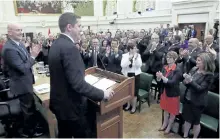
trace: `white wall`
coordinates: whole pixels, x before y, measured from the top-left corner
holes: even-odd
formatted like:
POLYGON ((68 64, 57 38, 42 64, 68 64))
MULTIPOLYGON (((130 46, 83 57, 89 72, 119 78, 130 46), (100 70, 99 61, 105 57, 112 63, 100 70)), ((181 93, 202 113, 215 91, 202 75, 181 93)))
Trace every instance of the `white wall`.
POLYGON ((170 0, 156 0, 156 10, 170 9, 172 8, 172 1, 170 0))
POLYGON ((216 18, 217 12, 216 12, 219 1, 215 0, 214 1, 200 0, 186 0, 182 1, 178 0, 175 0, 175 2, 172 2, 172 24, 185 23, 197 23, 201 22, 206 23, 206 27, 205 34, 207 34, 209 29, 210 29, 213 27, 215 18, 216 18))
MULTIPOLYGON (((219 19, 219 14, 217 1, 197 0, 156 0, 156 10, 152 11, 145 12, 141 15, 132 12, 133 8, 133 0, 118 0, 117 7, 118 16, 113 16, 103 17, 103 5, 101 0, 94 0, 94 17, 82 17, 82 24, 86 29, 89 25, 93 31, 98 31, 102 30, 104 31, 108 29, 112 30, 121 29, 125 30, 130 29, 134 29, 136 30, 152 28, 159 26, 161 23, 165 24, 169 23, 172 24, 176 24, 184 21, 189 23, 196 19, 198 21, 202 20, 207 23, 207 29, 213 26, 215 20, 219 19), (116 17, 115 24, 111 25, 108 23, 115 19, 116 17), (208 16, 204 16, 201 18, 200 14, 208 14, 208 16)), ((15 16, 13 0, 0 0, 0 34, 6 33, 6 26, 8 22, 20 22, 24 27, 24 31, 29 32, 41 32, 46 36, 48 32, 48 28, 50 28, 51 32, 55 34, 59 32, 58 23, 57 23, 59 15, 55 16, 15 16), (43 27, 42 24, 46 24, 43 27)))

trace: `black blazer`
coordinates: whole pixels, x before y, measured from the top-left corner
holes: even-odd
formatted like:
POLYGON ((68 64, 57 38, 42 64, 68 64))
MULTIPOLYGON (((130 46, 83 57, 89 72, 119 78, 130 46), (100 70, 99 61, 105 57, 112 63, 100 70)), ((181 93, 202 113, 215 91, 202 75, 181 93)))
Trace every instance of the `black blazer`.
POLYGON ((197 32, 194 28, 194 33, 192 35, 192 30, 190 29, 188 32, 188 36, 187 34, 189 40, 191 37, 192 36, 194 38, 196 38, 197 34, 197 32))
POLYGON ((218 53, 219 53, 219 46, 217 44, 213 43, 211 47, 212 48, 218 53))
POLYGON ((167 47, 164 46, 160 44, 159 43, 156 49, 153 53, 150 53, 150 50, 152 45, 150 44, 143 54, 142 60, 145 62, 145 71, 147 71, 148 72, 150 68, 151 71, 156 73, 157 71, 161 71, 161 70, 163 66, 163 60, 167 52, 167 47))
MULTIPOLYGON (((94 49, 90 48, 88 52, 88 58, 87 56, 88 62, 88 67, 93 67, 94 59, 94 49)), ((97 66, 102 69, 104 69, 102 65, 101 59, 103 58, 103 53, 105 52, 101 53, 103 52, 99 52, 99 54, 97 54, 97 66)))
MULTIPOLYGON (((214 77, 213 73, 209 72, 206 73, 202 75, 196 80, 194 80, 188 84, 186 84, 186 92, 184 93, 190 93, 191 95, 191 103, 197 106, 206 106, 207 104, 208 99, 207 97, 208 91, 210 87, 212 82, 213 82, 213 75, 214 77)), ((196 67, 194 67, 190 72, 191 75, 193 75, 197 72, 198 68, 196 67)))
MULTIPOLYGON (((179 92, 180 92, 179 85, 180 81, 181 83, 181 78, 182 74, 180 69, 177 66, 176 69, 170 72, 168 76, 167 75, 168 81, 167 83, 163 83, 163 82, 162 78, 160 82, 158 82, 159 84, 160 87, 161 85, 161 94, 164 90, 165 88, 166 92, 166 93, 168 97, 176 97, 180 95, 179 92)), ((162 72, 164 76, 166 75, 166 71, 163 67, 162 72)))
POLYGON ((16 95, 22 95, 28 93, 33 93, 33 89, 34 77, 31 69, 35 62, 33 58, 31 58, 28 52, 25 47, 21 42, 19 47, 15 42, 10 39, 8 39, 8 40, 5 44, 2 51, 2 54, 5 66, 8 68, 8 72, 10 81, 9 84, 11 92, 16 95), (22 46, 23 48, 23 49, 21 48, 22 46))
POLYGON ((118 50, 118 57, 116 57, 116 53, 112 52, 107 58, 105 54, 102 59, 103 63, 104 64, 106 69, 109 71, 116 73, 119 73, 120 75, 121 71, 121 67, 120 65, 122 57, 123 52, 120 50, 118 50))
POLYGON ((84 80, 85 74, 85 69, 84 64, 79 51, 75 45, 70 38, 62 34, 61 34, 58 39, 54 41, 50 50, 49 57, 50 84, 51 85, 50 100, 50 108, 55 115, 57 119, 64 120, 69 120, 78 119, 85 114, 87 106, 86 103, 88 98, 89 98, 95 101, 101 101, 104 96, 104 92, 94 87, 89 84, 84 80))
POLYGON ((195 66, 196 66, 196 61, 198 54, 200 54, 202 52, 201 48, 197 47, 199 48, 197 48, 190 54, 190 58, 188 57, 183 57, 182 59, 178 58, 177 63, 180 63, 179 66, 183 74, 184 73, 189 73, 190 70, 195 66))
POLYGON ((171 46, 168 46, 168 51, 173 51, 177 53, 178 54, 179 54, 180 44, 181 43, 174 43, 176 44, 172 44, 171 46))

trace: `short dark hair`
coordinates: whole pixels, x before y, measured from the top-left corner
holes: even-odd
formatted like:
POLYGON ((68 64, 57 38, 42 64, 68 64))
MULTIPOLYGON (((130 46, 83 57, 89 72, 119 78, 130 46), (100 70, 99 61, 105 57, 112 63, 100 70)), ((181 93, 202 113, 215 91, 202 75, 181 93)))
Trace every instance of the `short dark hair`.
POLYGON ((60 30, 62 33, 65 32, 66 26, 69 24, 75 25, 77 23, 77 19, 81 18, 82 17, 78 16, 71 12, 65 12, 67 13, 63 13, 59 18, 59 21, 58 22, 60 30))
POLYGON ((127 47, 127 50, 130 51, 132 49, 134 49, 134 45, 130 44, 132 45, 128 45, 127 47))
POLYGON ((110 42, 114 42, 113 41, 118 43, 116 44, 119 44, 119 40, 118 39, 114 39, 110 42))

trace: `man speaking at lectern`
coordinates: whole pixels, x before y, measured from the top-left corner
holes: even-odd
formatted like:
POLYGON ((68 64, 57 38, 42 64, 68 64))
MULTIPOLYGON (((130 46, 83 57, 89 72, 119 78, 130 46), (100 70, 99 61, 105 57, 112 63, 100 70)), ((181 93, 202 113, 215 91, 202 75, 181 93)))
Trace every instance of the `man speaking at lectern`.
POLYGON ((91 133, 85 115, 87 107, 86 103, 88 98, 96 101, 100 101, 104 99, 109 99, 114 96, 114 92, 110 90, 106 91, 103 91, 92 86, 85 81, 85 69, 84 64, 79 51, 74 42, 79 42, 80 38, 81 25, 80 24, 80 18, 72 13, 68 12, 62 14, 59 18, 58 22, 61 33, 58 39, 54 41, 50 49, 49 56, 50 83, 51 87, 50 98, 50 108, 56 116, 58 123, 58 138, 87 138, 91 137, 91 133))

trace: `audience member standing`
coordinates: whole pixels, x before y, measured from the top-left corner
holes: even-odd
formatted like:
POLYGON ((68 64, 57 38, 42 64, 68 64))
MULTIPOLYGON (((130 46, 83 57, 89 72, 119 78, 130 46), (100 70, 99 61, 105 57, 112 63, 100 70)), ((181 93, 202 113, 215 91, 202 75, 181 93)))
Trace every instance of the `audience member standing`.
POLYGON ((185 121, 184 128, 184 137, 188 137, 188 133, 191 126, 193 123, 193 125, 194 138, 197 138, 200 132, 201 127, 200 126, 200 121, 201 115, 204 109, 207 104, 207 96, 210 85, 212 83, 213 77, 213 73, 215 69, 214 61, 213 60, 209 55, 208 53, 202 53, 198 55, 196 62, 196 67, 195 67, 191 70, 189 74, 183 74, 184 80, 185 81, 183 81, 187 88, 185 93, 185 102, 183 106, 183 117, 185 121))
POLYGON ((127 107, 125 109, 126 111, 130 110, 131 114, 135 113, 136 112, 137 98, 139 87, 140 80, 140 76, 141 70, 142 62, 140 54, 137 53, 136 43, 135 43, 133 39, 132 43, 128 44, 127 49, 129 52, 122 55, 121 65, 122 69, 122 74, 128 77, 135 77, 135 93, 134 97, 131 102, 129 102, 127 103, 127 107))
POLYGON ((173 51, 171 51, 167 53, 166 57, 167 65, 166 64, 160 73, 160 71, 156 73, 158 84, 160 84, 161 90, 159 91, 162 91, 160 103, 161 109, 165 110, 164 111, 164 118, 162 127, 158 130, 161 131, 165 131, 165 134, 168 134, 170 131, 172 127, 172 125, 175 119, 175 116, 179 114, 179 84, 181 79, 182 73, 181 75, 181 70, 178 68, 177 67, 175 63, 178 57, 177 53, 173 51))
POLYGON ((113 95, 113 91, 109 90, 104 92, 103 91, 92 86, 85 81, 85 69, 84 64, 79 51, 74 42, 78 42, 80 39, 80 35, 81 27, 79 17, 78 17, 72 13, 68 12, 62 14, 59 19, 59 27, 62 32, 59 37, 52 45, 49 55, 49 64, 51 89, 50 96, 50 108, 55 115, 58 122, 58 137, 61 138, 92 138, 91 131, 87 119, 85 115, 87 110, 87 98, 89 98, 96 101, 100 101, 104 99, 110 99, 113 95))
POLYGON ((35 63, 35 59, 40 51, 40 47, 39 46, 33 47, 31 53, 31 57, 25 47, 21 42, 22 36, 22 29, 20 25, 18 24, 9 24, 8 27, 8 35, 9 39, 8 40, 5 44, 2 51, 2 55, 4 60, 4 64, 7 65, 9 74, 10 84, 9 82, 10 90, 10 91, 19 97, 21 110, 22 110, 24 121, 24 128, 21 134, 24 137, 32 137, 36 135, 34 129, 36 125, 34 117, 35 111, 36 111, 34 98, 33 93, 33 89, 34 77, 32 71, 32 67, 35 63))

